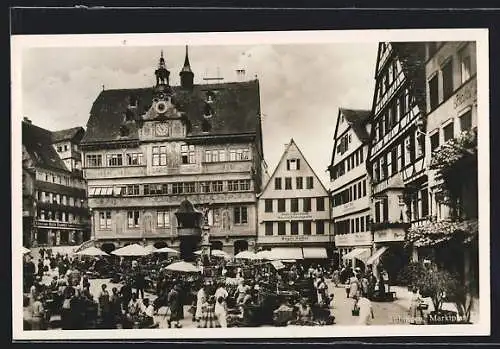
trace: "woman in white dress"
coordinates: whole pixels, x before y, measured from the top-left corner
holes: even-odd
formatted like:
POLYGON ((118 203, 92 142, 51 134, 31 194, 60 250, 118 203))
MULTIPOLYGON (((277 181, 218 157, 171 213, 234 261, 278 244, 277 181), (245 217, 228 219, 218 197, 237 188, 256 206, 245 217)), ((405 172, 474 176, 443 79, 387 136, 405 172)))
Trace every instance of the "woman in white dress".
POLYGON ((205 302, 206 302, 207 298, 204 285, 202 285, 202 286, 198 292, 197 295, 196 310, 195 315, 195 319, 198 323, 199 322, 202 316, 202 307, 205 302))

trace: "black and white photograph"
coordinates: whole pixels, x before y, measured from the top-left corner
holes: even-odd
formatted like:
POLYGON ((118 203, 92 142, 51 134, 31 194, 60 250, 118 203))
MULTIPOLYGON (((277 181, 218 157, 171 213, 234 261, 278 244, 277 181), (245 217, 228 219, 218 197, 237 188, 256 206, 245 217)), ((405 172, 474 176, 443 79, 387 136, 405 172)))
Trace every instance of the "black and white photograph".
POLYGON ((484 335, 490 332, 489 265, 489 188, 488 29, 410 29, 279 32, 12 36, 12 203, 13 339, 127 339, 321 337, 484 335))

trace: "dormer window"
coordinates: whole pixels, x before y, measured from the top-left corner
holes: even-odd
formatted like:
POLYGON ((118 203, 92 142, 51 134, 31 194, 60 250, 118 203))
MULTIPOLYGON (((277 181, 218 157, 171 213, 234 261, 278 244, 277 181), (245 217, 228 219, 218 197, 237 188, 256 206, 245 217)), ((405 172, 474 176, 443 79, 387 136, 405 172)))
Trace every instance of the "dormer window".
POLYGON ((125 137, 129 135, 129 131, 127 127, 124 125, 123 124, 120 128, 120 135, 121 137, 125 137))
POLYGON ((214 102, 215 96, 215 94, 211 91, 207 91, 206 96, 206 102, 210 104, 214 102))
POLYGON ((203 120, 202 125, 202 132, 210 132, 211 130, 211 124, 208 120, 204 119, 206 120, 203 120))
POLYGON ((131 95, 129 98, 129 107, 132 108, 136 108, 138 105, 138 97, 135 95, 131 95))
POLYGON ((211 118, 213 115, 212 108, 209 104, 205 103, 204 109, 203 113, 205 118, 211 118))

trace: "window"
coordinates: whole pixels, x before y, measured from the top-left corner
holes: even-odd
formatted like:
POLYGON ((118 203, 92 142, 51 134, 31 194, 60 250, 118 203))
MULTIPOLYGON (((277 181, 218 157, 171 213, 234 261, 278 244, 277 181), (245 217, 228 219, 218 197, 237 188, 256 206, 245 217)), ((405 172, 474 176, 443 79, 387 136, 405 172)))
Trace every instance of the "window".
POLYGON ((212 191, 215 192, 222 192, 223 190, 223 182, 221 181, 213 181, 212 184, 212 191))
POLYGON ((470 130, 472 127, 472 111, 470 110, 460 116, 460 127, 462 132, 468 130, 470 130))
POLYGON ((287 162, 287 170, 300 170, 300 159, 288 159, 287 162))
POLYGON ((152 166, 165 166, 167 163, 167 153, 166 146, 153 146, 152 149, 152 166))
POLYGON ((196 191, 196 189, 195 182, 185 182, 183 183, 184 189, 184 193, 195 193, 196 191))
POLYGON ((365 217, 360 217, 359 221, 360 223, 360 232, 364 232, 365 230, 365 217))
POLYGON ((360 231, 359 228, 360 228, 359 221, 359 217, 355 219, 355 231, 356 233, 360 231))
POLYGON ((116 166, 123 166, 123 163, 122 154, 108 154, 107 157, 107 165, 111 167, 116 166))
POLYGON ((366 215, 365 218, 366 225, 366 229, 367 231, 371 229, 370 224, 370 215, 366 215))
POLYGON ((291 212, 298 212, 299 208, 298 210, 298 198, 292 198, 291 201, 291 212))
POLYGON ((247 208, 248 207, 242 206, 240 207, 234 207, 234 220, 235 224, 246 224, 248 223, 247 208))
POLYGON ((273 222, 265 222, 265 235, 268 236, 272 236, 273 234, 273 222))
POLYGON ((303 177, 296 177, 296 189, 303 189, 303 177))
POLYGON ((86 158, 86 166, 89 167, 102 167, 102 155, 98 154, 94 154, 90 155, 87 155, 86 158))
POLYGON ((158 211, 157 214, 157 227, 164 228, 166 228, 170 226, 170 216, 169 211, 158 211))
POLYGON ((172 186, 172 194, 182 194, 183 192, 183 184, 182 182, 180 183, 173 183, 172 186))
POLYGON ((470 78, 471 74, 471 58, 469 54, 464 51, 462 51, 461 53, 460 51, 461 69, 461 82, 463 83, 467 81, 470 78))
POLYGON ((286 222, 278 222, 278 235, 286 235, 286 222))
POLYGON ((250 180, 229 180, 228 183, 228 191, 246 191, 250 190, 250 180))
POLYGON ((397 150, 396 148, 392 148, 390 156, 391 156, 391 175, 393 175, 398 171, 397 164, 397 150))
POLYGON ((450 139, 454 138, 454 126, 453 121, 451 122, 443 128, 444 140, 444 142, 446 142, 450 139))
POLYGON ((364 160, 363 153, 363 148, 361 148, 359 149, 360 155, 360 164, 362 164, 364 160))
POLYGON ((449 60, 442 68, 443 90, 443 97, 445 101, 447 99, 452 95, 453 91, 453 67, 452 60, 449 60))
POLYGON ((358 186, 358 198, 359 198, 363 197, 362 190, 362 182, 360 181, 357 186, 358 186))
POLYGON ((286 210, 286 204, 285 199, 278 199, 278 212, 285 212, 286 210))
POLYGON ((139 185, 127 185, 126 190, 126 195, 130 196, 135 195, 139 195, 139 185))
POLYGON ((57 152, 62 152, 62 146, 57 146, 57 152))
POLYGON ((303 198, 303 211, 306 212, 310 212, 311 210, 311 198, 303 198))
POLYGON ((325 225, 323 221, 316 221, 316 235, 324 235, 325 230, 324 227, 325 225))
POLYGON ((319 211, 324 211, 325 209, 325 198, 316 198, 316 210, 319 211))
POLYGON ((110 229, 111 227, 111 211, 102 211, 100 212, 99 213, 99 225, 100 229, 110 229))
POLYGON ((184 164, 194 164, 195 162, 195 146, 193 145, 181 145, 181 163, 184 164))
POLYGON ((139 227, 139 211, 128 211, 128 228, 135 228, 139 227))
POLYGON ((167 195, 168 193, 168 185, 165 183, 161 184, 144 184, 144 195, 167 195))
POLYGON ((403 93, 399 98, 399 119, 402 120, 406 113, 406 97, 403 93))
POLYGON ((427 189, 423 189, 422 191, 421 189, 421 200, 422 214, 422 218, 427 217, 429 214, 428 197, 428 193, 427 189))
POLYGON ((382 205, 383 213, 382 211, 383 217, 382 215, 383 222, 388 222, 389 220, 389 211, 388 198, 384 198, 382 201, 382 205))
POLYGON ((272 212, 273 210, 273 200, 271 199, 265 199, 265 212, 272 212))
POLYGON ((276 177, 278 178, 275 178, 275 190, 281 190, 282 188, 282 179, 280 177, 276 177))
POLYGON ((143 154, 141 153, 135 153, 131 154, 126 154, 127 160, 127 165, 130 166, 135 166, 142 165, 143 163, 143 154))
POLYGON ((358 198, 357 187, 358 186, 354 185, 353 190, 353 200, 356 200, 358 198))
POLYGON ((292 178, 290 177, 285 177, 285 190, 291 190, 292 188, 292 178))
POLYGON ((411 137, 406 137, 404 141, 404 146, 405 154, 404 158, 405 162, 404 161, 405 166, 411 163, 411 151, 412 153, 411 137))
POLYGON ((430 136, 431 150, 431 152, 435 150, 439 145, 439 132, 440 131, 436 132, 430 136))
POLYGON ((379 223, 380 221, 380 201, 376 201, 378 202, 375 202, 375 222, 379 223))
POLYGON ((436 74, 429 80, 428 84, 430 103, 430 110, 434 110, 438 105, 439 104, 438 85, 438 75, 436 74))
POLYGON ((304 221, 303 224, 303 235, 311 235, 311 221, 304 221))
POLYGON ((313 189, 313 178, 312 176, 308 176, 306 179, 307 190, 308 189, 313 189))
POLYGON ((354 224, 355 220, 353 219, 351 219, 350 222, 350 232, 351 234, 355 232, 355 222, 354 224))
POLYGON ((292 221, 291 224, 291 235, 298 235, 298 222, 294 221, 292 221))

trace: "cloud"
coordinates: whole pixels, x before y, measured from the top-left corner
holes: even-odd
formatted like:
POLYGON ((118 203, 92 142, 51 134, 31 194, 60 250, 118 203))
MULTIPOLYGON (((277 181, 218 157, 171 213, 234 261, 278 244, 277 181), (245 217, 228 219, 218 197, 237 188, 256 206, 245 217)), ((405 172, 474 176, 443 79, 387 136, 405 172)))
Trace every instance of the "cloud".
MULTIPOLYGON (((376 44, 369 44, 277 45, 239 46, 198 46, 189 48, 190 63, 195 74, 195 83, 203 83, 203 77, 219 74, 227 80, 236 80, 236 68, 245 68, 247 79, 259 78, 263 119, 263 138, 265 157, 272 172, 284 150, 283 145, 293 138, 326 186, 328 179, 325 170, 329 164, 333 143, 333 135, 338 107, 370 109, 374 85, 374 69, 376 57, 376 44)), ((33 48, 23 52, 23 114, 31 119, 34 124, 53 130, 86 125, 92 104, 104 85, 105 89, 146 87, 154 85, 154 70, 159 61, 160 49, 164 50, 167 66, 171 73, 171 84, 179 84, 179 73, 184 61, 185 47, 155 47, 64 48, 33 48)))

